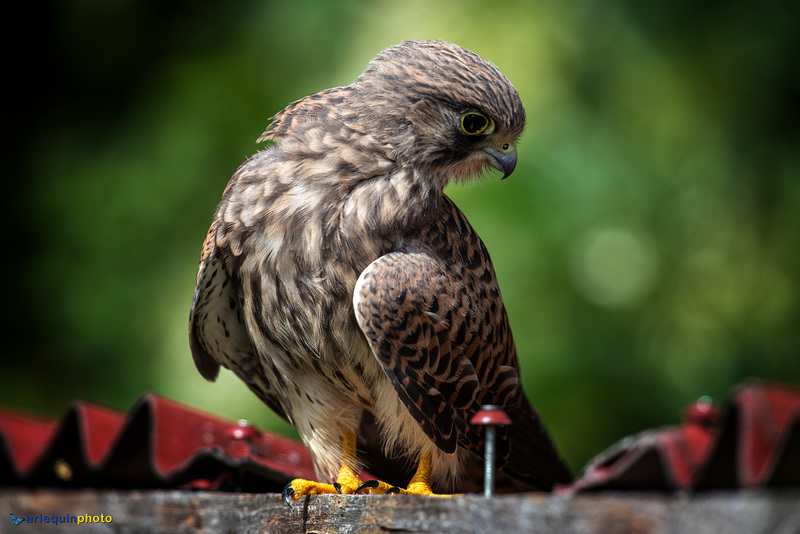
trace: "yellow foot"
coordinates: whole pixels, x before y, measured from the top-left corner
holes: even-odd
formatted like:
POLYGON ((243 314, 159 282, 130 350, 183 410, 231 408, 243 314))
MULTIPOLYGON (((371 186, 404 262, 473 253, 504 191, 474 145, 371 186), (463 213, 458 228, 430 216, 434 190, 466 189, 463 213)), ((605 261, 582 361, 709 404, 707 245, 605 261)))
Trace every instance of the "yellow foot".
POLYGON ((303 479, 294 479, 285 486, 282 492, 283 499, 291 509, 291 500, 298 500, 305 495, 318 494, 333 494, 337 493, 336 488, 331 484, 326 484, 303 479))
POLYGON ((327 494, 353 494, 362 483, 358 476, 350 469, 343 466, 340 471, 337 481, 332 484, 323 483, 304 479, 294 479, 285 486, 282 492, 283 498, 287 505, 291 506, 291 500, 300 500, 304 495, 327 494))
POLYGON ((356 489, 356 493, 360 493, 362 489, 369 489, 369 493, 388 494, 400 494, 423 495, 435 497, 452 497, 453 495, 434 493, 430 486, 431 461, 429 457, 423 456, 420 460, 417 470, 408 485, 405 489, 395 486, 393 486, 381 481, 375 480, 368 481, 363 483, 356 489))
MULTIPOLYGON (((356 434, 346 434, 342 441, 343 460, 337 480, 332 484, 318 482, 302 479, 295 479, 285 486, 282 493, 284 501, 291 507, 291 500, 297 501, 306 495, 323 494, 361 494, 378 493, 374 488, 372 481, 365 483, 359 478, 354 460, 356 449, 356 434)), ((383 483, 387 489, 390 485, 383 483)))
POLYGON ((284 501, 291 507, 291 500, 298 500, 307 495, 328 494, 380 494, 385 495, 394 494, 425 495, 435 497, 452 497, 452 495, 434 493, 426 482, 412 481, 405 489, 377 480, 372 480, 361 482, 358 477, 349 476, 343 477, 341 473, 339 479, 332 484, 323 483, 302 479, 295 479, 285 486, 282 493, 284 501))
POLYGON ((355 462, 356 442, 356 435, 348 432, 342 439, 342 452, 343 460, 337 480, 333 484, 323 483, 302 479, 295 479, 285 486, 282 492, 283 498, 287 505, 291 508, 291 500, 300 500, 303 496, 319 494, 401 494, 424 495, 436 497, 452 497, 453 495, 434 494, 430 486, 431 464, 431 457, 426 455, 420 458, 418 467, 407 488, 403 489, 378 480, 372 480, 364 482, 359 478, 355 462))
POLYGON ((383 482, 379 482, 382 490, 383 485, 388 486, 386 490, 381 493, 388 494, 420 495, 445 498, 453 497, 455 495, 447 494, 435 494, 428 484, 424 482, 416 482, 412 481, 405 489, 395 486, 390 486, 383 482))

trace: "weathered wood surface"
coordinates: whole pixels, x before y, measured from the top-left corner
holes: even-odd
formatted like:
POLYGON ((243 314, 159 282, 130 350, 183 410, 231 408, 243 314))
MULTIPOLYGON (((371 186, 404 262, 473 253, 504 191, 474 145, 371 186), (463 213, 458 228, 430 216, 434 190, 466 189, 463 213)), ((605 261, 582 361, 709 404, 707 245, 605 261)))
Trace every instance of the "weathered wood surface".
POLYGON ((238 494, 214 492, 171 491, 26 490, 4 489, 0 491, 0 533, 47 532, 117 532, 210 533, 214 532, 271 533, 371 533, 375 532, 432 533, 598 533, 795 534, 800 533, 800 491, 747 491, 686 494, 603 493, 562 496, 523 494, 500 496, 487 500, 480 496, 468 496, 446 499, 406 496, 314 496, 298 501, 291 511, 276 494, 238 494), (20 517, 66 515, 111 516, 113 522, 75 525, 45 523, 12 525, 10 513, 20 517))

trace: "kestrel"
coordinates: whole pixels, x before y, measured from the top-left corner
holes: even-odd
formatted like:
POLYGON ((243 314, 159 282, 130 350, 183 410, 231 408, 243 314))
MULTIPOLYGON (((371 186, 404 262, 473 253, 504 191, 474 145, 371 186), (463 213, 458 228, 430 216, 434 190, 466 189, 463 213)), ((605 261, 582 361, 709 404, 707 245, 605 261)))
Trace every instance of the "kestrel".
POLYGON ((490 167, 510 176, 517 163, 516 141, 525 124, 525 110, 513 85, 494 65, 460 46, 440 41, 407 41, 383 51, 353 84, 325 90, 294 102, 277 115, 259 140, 272 143, 240 166, 227 185, 203 247, 190 317, 190 343, 194 361, 203 378, 214 381, 221 365, 235 373, 266 404, 294 425, 310 450, 320 482, 293 480, 283 492, 286 500, 316 493, 396 492, 425 494, 456 489, 466 465, 483 456, 483 430, 468 423, 484 403, 498 405, 508 413, 513 424, 497 430, 497 469, 526 484, 546 490, 572 478, 522 389, 518 361, 506 312, 488 251, 466 217, 442 191, 450 183, 467 181, 490 167), (382 480, 363 483, 358 474, 361 466, 382 480))

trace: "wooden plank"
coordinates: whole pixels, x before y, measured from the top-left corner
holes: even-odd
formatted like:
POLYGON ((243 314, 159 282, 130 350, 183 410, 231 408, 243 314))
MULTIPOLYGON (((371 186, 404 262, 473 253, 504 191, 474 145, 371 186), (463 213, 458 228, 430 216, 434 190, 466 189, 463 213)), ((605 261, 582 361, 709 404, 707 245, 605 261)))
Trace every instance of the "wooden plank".
POLYGON ((24 532, 61 533, 75 524, 43 523, 44 518, 81 517, 80 532, 175 533, 237 532, 258 534, 411 532, 428 533, 487 533, 516 532, 599 534, 620 533, 645 534, 693 533, 702 534, 749 534, 760 533, 797 534, 800 530, 800 490, 713 492, 695 494, 631 493, 604 493, 557 496, 541 494, 519 494, 499 496, 489 499, 472 495, 447 499, 407 496, 312 496, 297 502, 291 511, 276 494, 239 494, 215 492, 123 490, 26 490, 0 489, 0 533, 24 532), (36 524, 12 525, 12 515, 36 520, 36 524), (101 519, 109 522, 85 522, 87 517, 101 519))

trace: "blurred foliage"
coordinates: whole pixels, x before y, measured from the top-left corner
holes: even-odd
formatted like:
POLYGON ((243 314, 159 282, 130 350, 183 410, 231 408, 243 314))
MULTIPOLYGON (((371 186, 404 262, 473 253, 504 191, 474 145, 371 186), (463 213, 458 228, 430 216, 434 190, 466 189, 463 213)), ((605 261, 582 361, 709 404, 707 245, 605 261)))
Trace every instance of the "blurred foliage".
POLYGON ((797 1, 662 2, 382 1, 215 2, 82 0, 17 6, 25 11, 4 19, 6 100, 3 157, 6 167, 7 298, 0 403, 56 416, 76 397, 126 410, 143 391, 155 391, 221 414, 292 432, 227 372, 214 386, 203 381, 193 367, 187 344, 187 318, 200 246, 221 192, 237 165, 258 149, 254 142, 275 112, 299 97, 332 86, 350 83, 381 49, 407 38, 438 38, 457 42, 496 63, 517 86, 529 115, 515 176, 501 183, 494 174, 475 186, 449 190, 482 235, 494 259, 521 358, 526 387, 573 469, 623 435, 679 421, 682 406, 703 394, 722 399, 733 385, 751 376, 800 383, 800 73, 800 9, 797 1))

